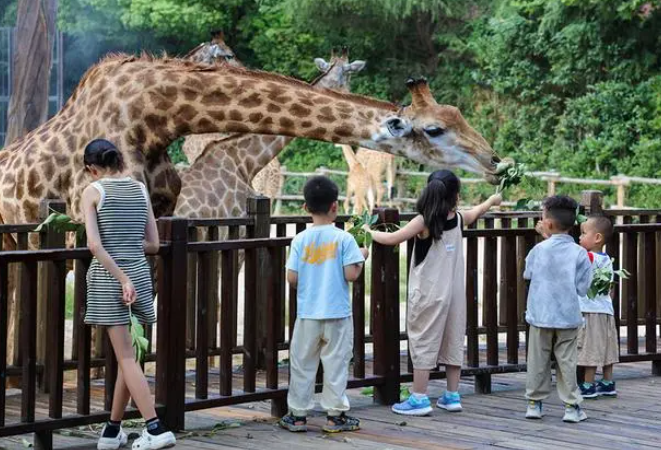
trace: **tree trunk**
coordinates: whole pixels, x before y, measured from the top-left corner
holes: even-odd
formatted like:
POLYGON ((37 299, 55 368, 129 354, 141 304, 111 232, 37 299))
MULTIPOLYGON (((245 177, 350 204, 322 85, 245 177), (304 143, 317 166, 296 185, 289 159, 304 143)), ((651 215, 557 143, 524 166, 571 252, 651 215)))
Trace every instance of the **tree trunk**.
POLYGON ((46 121, 48 112, 48 97, 52 51, 55 38, 55 21, 57 9, 57 0, 19 0, 18 5, 15 41, 13 87, 8 110, 8 126, 5 143, 5 147, 46 121))
MULTIPOLYGON (((13 88, 8 110, 8 127, 5 142, 5 147, 46 121, 48 112, 48 96, 52 50, 55 37, 55 20, 57 9, 57 0, 19 0, 18 5, 15 41, 13 88)), ((18 363, 19 349, 15 347, 14 333, 18 332, 18 313, 21 299, 17 296, 16 283, 10 294, 8 313, 8 362, 18 363)), ((14 378, 8 380, 9 387, 15 386, 18 380, 14 378)), ((17 281, 17 272, 13 272, 14 281, 17 281)))

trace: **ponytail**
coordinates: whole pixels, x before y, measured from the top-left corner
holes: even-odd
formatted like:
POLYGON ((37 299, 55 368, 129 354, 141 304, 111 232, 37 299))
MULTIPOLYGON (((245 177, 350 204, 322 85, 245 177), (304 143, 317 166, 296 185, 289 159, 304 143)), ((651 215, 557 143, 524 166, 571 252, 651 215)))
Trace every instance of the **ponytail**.
POLYGON ((87 144, 84 154, 84 165, 89 166, 93 165, 115 172, 122 172, 124 169, 124 162, 121 154, 114 144, 104 139, 96 139, 87 144))
POLYGON ((437 240, 441 239, 444 230, 448 215, 457 205, 460 183, 459 179, 455 174, 448 170, 440 170, 432 173, 428 179, 428 183, 417 202, 416 207, 417 212, 423 216, 425 226, 429 229, 430 235, 433 239, 437 240))

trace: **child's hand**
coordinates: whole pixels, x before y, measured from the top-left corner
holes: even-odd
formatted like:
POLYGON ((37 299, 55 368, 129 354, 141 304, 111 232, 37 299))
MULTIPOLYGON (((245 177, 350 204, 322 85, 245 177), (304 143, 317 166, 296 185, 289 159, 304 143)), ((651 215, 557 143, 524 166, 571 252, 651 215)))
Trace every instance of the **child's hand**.
POLYGON ((365 260, 367 260, 369 256, 369 249, 361 246, 360 251, 363 256, 365 260))
POLYGON ((488 200, 491 206, 497 206, 501 204, 503 200, 502 195, 499 193, 493 194, 495 195, 490 196, 488 200))
POLYGON ((547 239, 549 236, 548 232, 547 232, 545 226, 544 228, 543 222, 539 221, 538 221, 535 226, 535 230, 545 239, 547 239))
POLYGON ((361 228, 365 231, 369 233, 372 231, 369 224, 363 224, 361 228))

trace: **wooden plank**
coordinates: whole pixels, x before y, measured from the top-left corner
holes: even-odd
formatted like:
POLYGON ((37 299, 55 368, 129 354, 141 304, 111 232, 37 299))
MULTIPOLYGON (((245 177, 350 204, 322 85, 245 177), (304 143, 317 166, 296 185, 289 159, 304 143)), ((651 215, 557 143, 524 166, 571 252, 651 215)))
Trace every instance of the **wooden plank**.
POLYGON ((648 232, 643 234, 643 238, 644 270, 645 274, 644 278, 645 312, 645 323, 646 327, 645 340, 646 353, 656 353, 657 349, 656 334, 657 317, 656 310, 657 301, 656 294, 656 280, 657 276, 656 265, 656 238, 655 233, 648 232))
POLYGON ((352 306, 354 334, 353 357, 353 376, 356 378, 365 378, 365 270, 363 270, 359 278, 353 283, 352 290, 352 306))
POLYGON ((91 348, 91 327, 87 326, 84 321, 86 302, 86 293, 87 287, 86 276, 90 263, 90 259, 75 261, 74 270, 74 306, 75 304, 74 315, 78 319, 74 325, 77 330, 74 340, 74 345, 76 349, 77 363, 77 385, 76 389, 77 407, 76 412, 80 414, 86 415, 90 413, 90 373, 91 348))
POLYGON ((244 377, 243 390, 248 393, 255 392, 256 388, 256 354, 257 350, 256 319, 256 293, 255 280, 257 276, 257 253, 255 249, 245 251, 245 275, 244 306, 244 346, 243 359, 244 377))
MULTIPOLYGON (((618 347, 620 347, 620 338, 621 332, 620 328, 621 324, 621 313, 622 309, 620 304, 621 298, 621 290, 622 284, 618 279, 617 282, 611 294, 613 302, 614 313, 614 317, 616 324, 616 328, 618 339, 618 347)), ((606 251, 609 256, 614 259, 613 263, 616 270, 621 267, 622 261, 620 250, 620 233, 613 233, 611 240, 607 245, 606 251)))
MULTIPOLYGON (((210 302, 208 296, 215 294, 210 291, 210 283, 211 278, 216 276, 218 268, 211 265, 211 252, 203 252, 198 255, 197 262, 197 281, 196 306, 197 318, 195 352, 196 352, 195 391, 195 398, 202 399, 206 399, 208 394, 209 351, 209 318, 208 318, 210 302)), ((215 333, 214 329, 211 333, 215 333)))
POLYGON ((20 335, 23 346, 22 357, 22 376, 21 380, 22 394, 21 422, 33 422, 35 418, 36 380, 36 349, 37 343, 36 339, 37 315, 37 287, 38 267, 36 262, 22 264, 21 270, 25 273, 25 279, 29 281, 22 287, 23 299, 21 303, 21 315, 22 317, 20 335))
MULTIPOLYGON (((415 238, 412 238, 407 241, 406 274, 406 298, 405 302, 406 308, 406 313, 408 316, 408 311, 409 303, 408 301, 410 292, 409 289, 409 280, 411 267, 414 256, 415 238)), ((411 357, 410 346, 410 342, 407 338, 407 369, 409 373, 413 373, 413 365, 411 357)), ((408 330, 406 329, 407 323, 405 319, 405 332, 408 333, 408 330)))
MULTIPOLYGON (((631 276, 627 279, 623 281, 623 301, 626 301, 627 333, 627 354, 638 354, 638 330, 636 318, 638 317, 637 308, 637 276, 638 268, 636 256, 637 250, 637 233, 628 232, 624 234, 624 255, 623 262, 624 268, 630 272, 631 276)), ((631 217, 624 217, 624 222, 630 221, 631 217)))
MULTIPOLYGON (((478 239, 474 237, 466 239, 467 243, 466 264, 466 290, 467 312, 467 362, 468 366, 475 367, 479 366, 479 337, 477 333, 478 321, 478 239)), ((468 228, 474 228, 477 223, 473 223, 468 228)))
MULTIPOLYGON (((22 289, 25 284, 31 281, 27 280, 20 264, 15 264, 13 268, 10 266, 10 276, 12 276, 12 268, 16 278, 15 285, 15 290, 16 292, 14 296, 15 303, 14 307, 18 311, 22 310, 20 304, 24 296, 22 289)), ((22 316, 19 315, 16 319, 14 335, 14 354, 13 363, 16 365, 21 365, 22 358, 21 356, 22 348, 20 332, 16 331, 21 329, 21 324, 22 316)), ((29 243, 29 233, 17 233, 17 250, 27 250, 29 243)))
MULTIPOLYGON (((239 251, 232 252, 233 258, 233 270, 231 275, 232 279, 232 286, 233 290, 232 295, 232 309, 234 313, 232 317, 232 329, 231 333, 232 339, 232 347, 237 347, 238 331, 238 301, 239 291, 238 278, 241 267, 239 265, 240 258, 239 257, 239 251)), ((239 226, 232 226, 229 229, 228 239, 232 240, 236 240, 240 239, 239 226)))
MULTIPOLYGON (((208 291, 207 300, 208 340, 208 348, 213 349, 218 349, 218 338, 217 333, 219 322, 219 299, 218 299, 220 267, 220 257, 218 252, 210 252, 208 257, 209 259, 209 277, 206 282, 208 291)), ((207 240, 212 241, 218 241, 220 238, 218 226, 212 226, 208 228, 207 240)))
MULTIPOLYGON (((487 364, 492 365, 498 365, 498 325, 497 320, 498 316, 497 293, 497 288, 496 284, 497 276, 497 239, 493 237, 484 238, 483 257, 484 264, 483 277, 483 323, 486 327, 487 331, 487 364)), ((486 230, 490 230, 494 228, 494 219, 488 218, 484 220, 486 230)))
MULTIPOLYGON (((265 357, 266 369, 266 387, 270 389, 277 389, 278 385, 278 364, 276 326, 275 316, 279 293, 271 289, 267 292, 266 313, 271 319, 267 321, 265 357)), ((265 267, 269 267, 268 276, 269 281, 268 285, 272 286, 274 279, 277 275, 276 273, 282 269, 279 264, 279 249, 273 248, 269 248, 267 254, 269 259, 265 263, 265 267)))
POLYGON ((233 319, 236 314, 233 307, 234 303, 233 297, 234 291, 233 283, 234 265, 234 251, 222 251, 221 258, 222 276, 221 285, 220 346, 221 353, 220 358, 220 395, 227 396, 232 394, 232 343, 233 342, 232 329, 233 319))
POLYGON ((63 384, 64 336, 65 323, 66 279, 67 272, 65 261, 53 262, 50 270, 48 283, 53 294, 48 305, 48 320, 47 325, 48 339, 46 343, 47 349, 47 360, 49 367, 48 373, 49 379, 49 418, 62 418, 63 384))
MULTIPOLYGON (((197 275, 198 271, 198 253, 187 253, 188 267, 186 290, 186 313, 187 317, 186 330, 186 348, 194 351, 196 342, 196 313, 197 283, 198 279, 197 275)), ((188 242, 194 242, 198 241, 198 230, 195 226, 188 228, 188 242)))
MULTIPOLYGON (((509 236, 502 239, 503 265, 500 270, 504 280, 504 292, 501 292, 501 304, 507 305, 506 310, 507 338, 506 336, 507 352, 507 362, 510 364, 518 364, 518 350, 519 344, 517 290, 517 247, 516 236, 509 236)), ((509 226, 509 222, 504 222, 510 219, 503 219, 503 226, 509 226)))

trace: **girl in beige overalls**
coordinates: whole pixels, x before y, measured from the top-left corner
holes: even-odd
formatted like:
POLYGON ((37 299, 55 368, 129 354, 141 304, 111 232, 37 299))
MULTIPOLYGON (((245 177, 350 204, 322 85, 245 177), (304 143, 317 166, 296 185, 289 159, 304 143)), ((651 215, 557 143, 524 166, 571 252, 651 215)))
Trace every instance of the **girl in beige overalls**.
POLYGON ((393 233, 371 231, 374 241, 387 245, 397 245, 415 237, 414 254, 409 277, 409 293, 407 313, 407 326, 410 352, 414 370, 414 381, 411 394, 407 400, 392 407, 394 413, 406 415, 426 415, 432 411, 430 400, 426 394, 430 372, 440 364, 445 365, 447 377, 447 390, 437 403, 437 407, 452 411, 461 411, 461 405, 458 389, 463 352, 466 323, 466 307, 462 227, 474 222, 492 206, 500 204, 502 199, 500 195, 493 195, 485 202, 460 214, 456 212, 461 182, 450 170, 440 170, 432 173, 416 205, 418 215, 403 228, 393 233))

